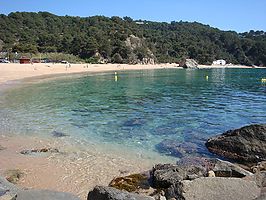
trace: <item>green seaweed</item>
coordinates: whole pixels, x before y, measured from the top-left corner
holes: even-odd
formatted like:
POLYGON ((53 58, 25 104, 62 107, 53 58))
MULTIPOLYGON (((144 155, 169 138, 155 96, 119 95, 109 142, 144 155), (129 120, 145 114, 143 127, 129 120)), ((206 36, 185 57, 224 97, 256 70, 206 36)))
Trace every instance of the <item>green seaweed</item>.
POLYGON ((133 174, 128 176, 122 177, 120 177, 113 179, 109 185, 110 186, 120 190, 124 190, 129 192, 133 192, 138 190, 139 189, 148 189, 150 186, 148 181, 148 177, 142 174, 133 174))
POLYGON ((17 183, 21 178, 24 174, 21 170, 17 169, 10 169, 12 170, 7 170, 5 173, 6 176, 5 176, 8 181, 14 184, 18 184, 17 183))

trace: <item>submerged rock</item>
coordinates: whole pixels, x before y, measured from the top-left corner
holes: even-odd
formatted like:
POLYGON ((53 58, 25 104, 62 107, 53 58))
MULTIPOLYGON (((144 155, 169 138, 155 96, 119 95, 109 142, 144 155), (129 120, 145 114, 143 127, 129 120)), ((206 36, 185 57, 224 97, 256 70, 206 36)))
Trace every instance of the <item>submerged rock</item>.
POLYGON ((131 193, 124 191, 119 190, 115 188, 103 186, 96 186, 93 190, 89 192, 87 199, 88 200, 154 200, 152 197, 131 193))
POLYGON ((66 137, 67 135, 65 133, 57 131, 53 131, 51 134, 53 135, 51 136, 58 137, 66 137))
POLYGON ((123 126, 130 127, 141 126, 145 124, 145 120, 138 118, 133 118, 135 119, 130 119, 124 122, 123 125, 123 126))
POLYGON ((227 131, 227 132, 219 136, 212 137, 207 141, 206 145, 209 151, 224 157, 234 160, 238 162, 247 163, 256 163, 260 161, 266 160, 266 124, 261 125, 252 125, 243 127, 239 129, 227 131))
POLYGON ((26 150, 22 150, 20 153, 24 155, 29 155, 41 153, 60 153, 60 151, 56 148, 41 148, 43 149, 38 149, 26 150))
POLYGON ((198 148, 196 144, 189 142, 181 142, 176 140, 172 140, 166 139, 164 140, 155 146, 155 148, 161 153, 165 153, 163 154, 179 157, 183 157, 189 154, 193 154, 197 153, 197 148, 198 148))
POLYGON ((201 157, 195 156, 191 156, 193 157, 185 157, 181 158, 178 162, 177 160, 177 165, 183 167, 195 166, 204 168, 205 169, 207 170, 205 171, 209 171, 213 169, 214 167, 214 163, 212 159, 201 157))
POLYGON ((153 132, 153 135, 175 135, 177 133, 175 129, 173 127, 167 126, 158 126, 160 127, 156 127, 153 132))

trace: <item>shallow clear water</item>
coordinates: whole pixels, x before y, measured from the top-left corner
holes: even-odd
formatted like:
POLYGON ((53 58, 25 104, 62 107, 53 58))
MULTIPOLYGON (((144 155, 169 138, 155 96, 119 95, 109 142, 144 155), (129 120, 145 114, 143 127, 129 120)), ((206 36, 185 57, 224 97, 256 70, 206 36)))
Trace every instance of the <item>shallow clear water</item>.
POLYGON ((209 154, 204 145, 208 137, 236 128, 253 123, 266 123, 266 85, 261 83, 261 79, 266 77, 266 69, 225 69, 193 70, 165 69, 163 70, 135 71, 119 72, 117 83, 113 73, 96 75, 73 76, 32 84, 26 84, 22 87, 11 89, 1 94, 0 105, 0 132, 9 134, 50 135, 52 131, 60 131, 70 136, 74 140, 84 144, 107 145, 107 151, 109 146, 126 149, 133 149, 150 154, 156 153, 163 156, 180 156, 171 150, 171 144, 187 144, 183 149, 196 149, 196 151, 185 150, 185 154, 209 154), (161 142, 167 142, 167 149, 161 142))

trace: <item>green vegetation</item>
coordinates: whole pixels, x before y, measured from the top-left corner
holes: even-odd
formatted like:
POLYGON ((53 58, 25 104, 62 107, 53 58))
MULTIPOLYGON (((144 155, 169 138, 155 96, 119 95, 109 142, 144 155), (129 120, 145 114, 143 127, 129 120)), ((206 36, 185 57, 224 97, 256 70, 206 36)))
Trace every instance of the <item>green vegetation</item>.
POLYGON ((266 66, 266 33, 263 31, 252 31, 240 34, 230 31, 223 31, 195 22, 191 23, 185 22, 180 22, 162 23, 146 21, 135 21, 128 17, 121 18, 117 17, 110 17, 96 16, 87 18, 64 16, 58 16, 45 12, 34 13, 22 12, 15 12, 8 15, 0 15, 0 51, 10 51, 36 54, 41 53, 57 53, 72 54, 88 62, 104 62, 127 63, 140 63, 146 58, 155 60, 157 62, 178 62, 182 59, 187 58, 192 58, 203 64, 210 64, 213 60, 220 59, 224 59, 229 63, 251 65, 253 64, 266 66))

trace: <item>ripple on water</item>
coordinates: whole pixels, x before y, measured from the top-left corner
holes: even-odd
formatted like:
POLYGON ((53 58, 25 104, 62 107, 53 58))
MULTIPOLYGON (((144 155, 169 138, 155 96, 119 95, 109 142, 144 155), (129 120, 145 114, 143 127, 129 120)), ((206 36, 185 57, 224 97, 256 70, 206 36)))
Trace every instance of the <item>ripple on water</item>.
MULTIPOLYGON (((134 152, 134 148, 141 155, 145 155, 154 159, 154 155, 165 157, 173 156, 173 160, 181 156, 174 153, 165 153, 159 144, 166 143, 163 141, 180 141, 182 149, 187 149, 186 144, 196 145, 197 153, 209 155, 204 146, 204 141, 210 136, 222 133, 229 129, 237 128, 252 123, 266 123, 266 104, 265 85, 261 84, 260 79, 266 76, 266 69, 243 69, 185 70, 155 70, 142 73, 138 71, 121 72, 119 81, 115 82, 112 74, 107 74, 91 76, 64 78, 37 83, 16 89, 8 90, 3 93, 4 98, 0 98, 0 131, 11 133, 31 135, 50 135, 52 131, 56 130, 69 136, 74 140, 92 144, 107 146, 106 151, 110 151, 110 145, 120 150, 122 145, 124 151, 129 150, 134 152), (206 75, 210 76, 206 82, 206 75)), ((184 150, 182 156, 191 155, 190 151, 184 150)))

